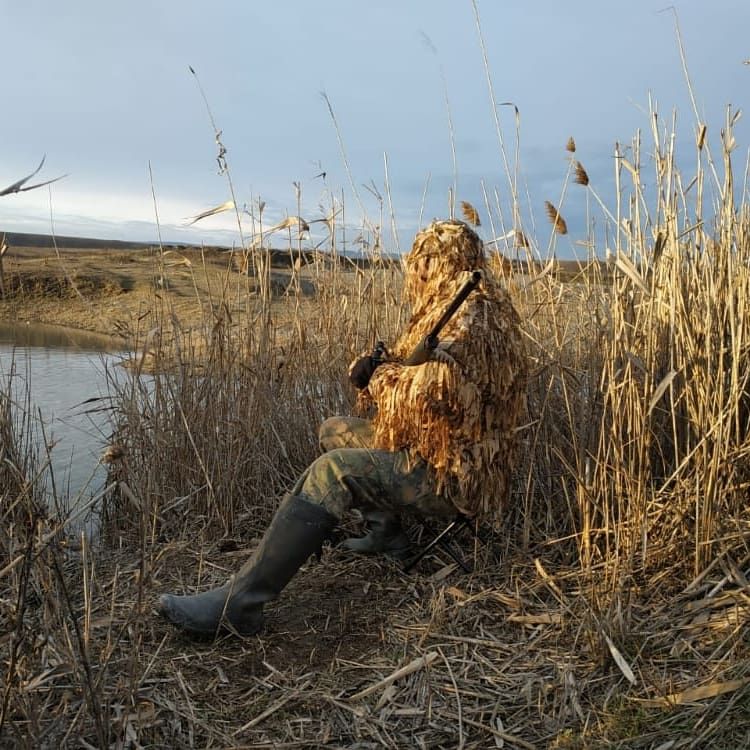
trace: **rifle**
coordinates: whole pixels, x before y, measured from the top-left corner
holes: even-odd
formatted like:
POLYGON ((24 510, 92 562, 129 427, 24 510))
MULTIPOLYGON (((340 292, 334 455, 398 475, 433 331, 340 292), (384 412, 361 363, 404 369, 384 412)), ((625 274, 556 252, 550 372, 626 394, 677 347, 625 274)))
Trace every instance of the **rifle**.
MULTIPOLYGON (((480 270, 474 270, 469 278, 457 293, 433 328, 415 348, 403 363, 407 366, 415 366, 427 362, 439 343, 439 334, 473 290, 478 286, 482 276, 480 270)), ((371 355, 362 357, 353 368, 350 377, 355 386, 360 389, 366 387, 375 369, 381 364, 387 360, 388 354, 384 342, 378 340, 371 355)))
POLYGON ((473 290, 477 287, 481 279, 481 272, 475 269, 469 278, 458 292, 435 325, 425 337, 414 349, 403 364, 409 366, 422 364, 428 361, 439 343, 439 334, 473 290))

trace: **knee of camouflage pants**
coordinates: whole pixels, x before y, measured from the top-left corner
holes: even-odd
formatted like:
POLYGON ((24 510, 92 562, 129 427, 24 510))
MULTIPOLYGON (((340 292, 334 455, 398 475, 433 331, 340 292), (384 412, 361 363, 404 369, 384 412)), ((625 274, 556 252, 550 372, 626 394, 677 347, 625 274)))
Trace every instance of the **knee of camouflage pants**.
POLYGON ((453 517, 456 513, 455 507, 447 500, 435 494, 431 473, 426 463, 422 461, 412 462, 405 451, 393 452, 363 448, 337 448, 322 454, 306 471, 299 491, 310 501, 321 505, 340 520, 351 507, 366 510, 376 509, 397 512, 409 512, 421 515, 453 517))
POLYGON ((325 420, 320 426, 318 432, 319 442, 321 450, 325 452, 340 448, 367 448, 372 447, 374 439, 374 431, 369 420, 353 417, 334 416, 325 420))

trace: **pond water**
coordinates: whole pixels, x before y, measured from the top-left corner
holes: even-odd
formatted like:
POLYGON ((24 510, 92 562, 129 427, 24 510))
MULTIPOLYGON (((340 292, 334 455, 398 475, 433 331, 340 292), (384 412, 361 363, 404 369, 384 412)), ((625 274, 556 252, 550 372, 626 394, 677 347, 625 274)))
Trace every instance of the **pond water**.
MULTIPOLYGON (((30 393, 30 405, 37 423, 44 429, 38 434, 49 447, 54 491, 51 480, 46 481, 49 494, 71 507, 89 499, 103 488, 107 471, 99 461, 108 440, 107 382, 120 368, 116 366, 122 359, 117 342, 105 337, 55 326, 13 324, 0 322, 0 388, 7 392, 10 383, 11 395, 21 407, 26 407, 26 393, 30 393)), ((44 460, 45 450, 40 446, 40 457, 44 460)))

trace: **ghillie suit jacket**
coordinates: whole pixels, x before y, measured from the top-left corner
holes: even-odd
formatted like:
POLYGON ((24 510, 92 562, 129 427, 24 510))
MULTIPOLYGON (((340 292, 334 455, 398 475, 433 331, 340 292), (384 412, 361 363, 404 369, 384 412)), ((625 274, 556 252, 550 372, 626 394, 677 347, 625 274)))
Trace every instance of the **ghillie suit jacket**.
POLYGON ((516 426, 524 405, 527 366, 521 335, 519 317, 506 290, 487 272, 481 239, 462 221, 437 222, 418 234, 406 262, 405 292, 412 305, 412 314, 404 332, 391 350, 391 360, 376 368, 364 397, 373 400, 377 410, 373 420, 376 447, 392 451, 407 450, 413 458, 426 460, 435 470, 437 492, 449 499, 464 514, 499 522, 509 494, 516 426), (440 344, 431 361, 417 366, 401 366, 397 361, 406 359, 418 343, 428 334, 475 267, 483 270, 482 280, 440 334, 440 344))

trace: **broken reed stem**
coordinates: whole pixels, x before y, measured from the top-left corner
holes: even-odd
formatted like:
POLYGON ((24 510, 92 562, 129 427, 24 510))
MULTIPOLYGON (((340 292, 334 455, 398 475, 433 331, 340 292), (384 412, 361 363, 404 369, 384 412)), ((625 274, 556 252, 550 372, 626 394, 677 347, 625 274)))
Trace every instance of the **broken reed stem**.
POLYGON ((404 666, 396 670, 386 677, 374 684, 356 693, 349 698, 350 701, 357 701, 374 693, 390 685, 396 681, 415 672, 428 667, 438 658, 439 654, 436 650, 428 653, 423 656, 413 660, 404 666))

